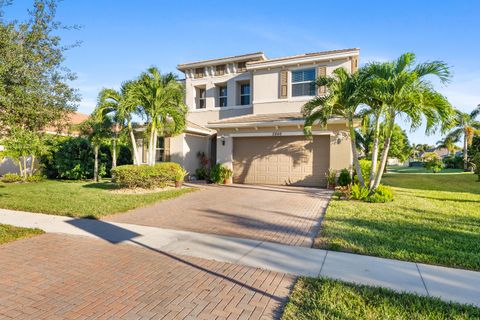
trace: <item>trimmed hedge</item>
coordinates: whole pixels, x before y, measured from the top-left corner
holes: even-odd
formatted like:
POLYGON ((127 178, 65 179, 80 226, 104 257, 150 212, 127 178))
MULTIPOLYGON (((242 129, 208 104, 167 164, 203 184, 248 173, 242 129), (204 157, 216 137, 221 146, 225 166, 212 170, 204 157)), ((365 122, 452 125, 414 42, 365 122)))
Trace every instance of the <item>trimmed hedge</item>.
POLYGON ((183 168, 179 164, 170 162, 164 162, 162 163, 158 163, 153 166, 145 165, 135 166, 137 165, 123 165, 111 170, 112 174, 112 181, 125 188, 142 188, 149 189, 153 188, 164 187, 171 183, 175 182, 176 173, 183 168))

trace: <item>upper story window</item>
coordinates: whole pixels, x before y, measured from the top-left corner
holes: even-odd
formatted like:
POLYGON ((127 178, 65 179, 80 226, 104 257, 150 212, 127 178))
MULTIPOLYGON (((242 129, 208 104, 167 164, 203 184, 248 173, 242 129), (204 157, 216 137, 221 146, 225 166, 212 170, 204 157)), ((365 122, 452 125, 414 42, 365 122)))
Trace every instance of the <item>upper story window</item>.
POLYGON ((206 90, 201 88, 198 88, 198 100, 197 109, 202 109, 206 108, 206 90))
POLYGON ((215 68, 215 74, 216 76, 220 76, 225 74, 226 66, 227 65, 217 65, 215 68))
POLYGON ((249 105, 250 103, 250 84, 241 84, 240 87, 240 104, 243 105, 249 105))
POLYGON ((301 96, 315 96, 315 69, 304 69, 302 70, 295 70, 291 72, 292 76, 292 97, 301 96))
POLYGON ((243 62, 238 62, 237 65, 237 72, 245 72, 246 70, 246 63, 245 61, 243 62))
POLYGON ((205 75, 205 69, 203 68, 196 68, 195 71, 194 77, 195 79, 199 78, 203 78, 205 75))
POLYGON ((219 107, 226 107, 227 105, 227 87, 225 86, 220 86, 222 87, 218 87, 219 99, 219 107))

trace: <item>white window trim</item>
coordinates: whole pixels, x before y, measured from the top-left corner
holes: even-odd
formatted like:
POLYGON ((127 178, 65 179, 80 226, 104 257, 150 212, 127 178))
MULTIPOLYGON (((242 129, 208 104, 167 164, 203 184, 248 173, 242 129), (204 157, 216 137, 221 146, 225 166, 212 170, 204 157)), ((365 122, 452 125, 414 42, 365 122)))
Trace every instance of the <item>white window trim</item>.
POLYGON ((317 71, 315 67, 306 67, 302 68, 298 68, 290 70, 290 75, 289 79, 290 85, 290 91, 289 95, 291 99, 295 99, 305 97, 313 97, 316 95, 307 95, 293 96, 293 85, 296 84, 302 84, 314 82, 317 77, 317 71), (314 80, 312 81, 307 81, 293 82, 293 72, 301 71, 305 71, 303 70, 313 70, 314 72, 314 80))

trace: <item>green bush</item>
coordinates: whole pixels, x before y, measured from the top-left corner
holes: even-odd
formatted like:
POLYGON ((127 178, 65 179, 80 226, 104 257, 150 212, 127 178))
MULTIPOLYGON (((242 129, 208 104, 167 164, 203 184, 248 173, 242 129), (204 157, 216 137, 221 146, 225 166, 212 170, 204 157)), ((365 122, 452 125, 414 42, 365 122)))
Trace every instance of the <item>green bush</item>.
POLYGON ((40 182, 44 180, 46 178, 42 175, 38 174, 34 174, 33 176, 29 176, 26 178, 26 182, 32 182, 30 183, 40 182))
POLYGON ((164 162, 162 163, 158 163, 153 166, 143 165, 138 166, 134 165, 123 165, 111 170, 113 181, 114 182, 125 188, 144 188, 148 189, 151 188, 164 187, 169 183, 174 182, 179 172, 182 168, 178 163, 164 162))
MULTIPOLYGON (((366 185, 368 185, 369 178, 370 174, 371 166, 372 163, 371 160, 361 159, 360 161, 359 159, 360 168, 366 185)), ((354 183, 358 183, 358 176, 355 170, 354 177, 354 183)))
POLYGON ((337 181, 339 186, 347 186, 351 184, 352 182, 350 171, 347 169, 342 169, 339 176, 337 181))
MULTIPOLYGON (((59 178, 73 180, 88 179, 93 177, 93 166, 94 158, 92 148, 90 143, 87 139, 80 137, 74 137, 66 139, 58 139, 54 144, 53 153, 51 156, 42 158, 42 162, 45 167, 45 172, 49 178, 59 178)), ((105 166, 100 166, 100 173, 101 177, 105 172, 105 166)))
POLYGON ((350 199, 356 200, 360 200, 362 201, 366 199, 369 195, 369 189, 363 187, 358 184, 354 184, 350 189, 350 199))
POLYGON ((5 183, 12 183, 19 182, 23 180, 21 176, 19 174, 11 173, 7 173, 2 176, 1 181, 5 183))
POLYGON ((444 164, 441 159, 437 158, 432 158, 425 163, 425 167, 427 170, 431 170, 435 173, 437 173, 441 171, 444 167, 444 164))
POLYGON ((444 163, 446 168, 459 169, 463 169, 464 164, 463 157, 459 156, 450 156, 452 155, 445 157, 443 160, 444 163))
POLYGON ((393 201, 394 196, 391 188, 387 186, 381 185, 380 184, 376 190, 375 190, 374 194, 370 196, 365 199, 366 202, 377 203, 383 203, 393 201))
POLYGON ((202 168, 197 168, 195 172, 195 175, 198 180, 205 180, 208 176, 208 172, 206 167, 200 167, 202 168))
POLYGON ((210 175, 210 181, 213 183, 224 183, 226 179, 228 179, 232 177, 233 173, 229 168, 221 164, 217 164, 211 168, 210 175))

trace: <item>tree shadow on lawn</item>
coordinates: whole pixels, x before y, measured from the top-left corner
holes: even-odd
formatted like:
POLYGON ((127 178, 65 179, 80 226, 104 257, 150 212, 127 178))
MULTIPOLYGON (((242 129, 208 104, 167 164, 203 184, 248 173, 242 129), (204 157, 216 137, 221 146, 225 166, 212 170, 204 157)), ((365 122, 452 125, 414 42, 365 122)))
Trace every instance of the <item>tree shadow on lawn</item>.
POLYGON ((82 187, 85 188, 95 189, 108 190, 113 190, 120 189, 120 186, 117 184, 109 181, 107 182, 101 182, 95 183, 95 182, 83 185, 82 187))
POLYGON ((469 231, 435 228, 430 224, 426 225, 421 223, 411 222, 386 222, 366 220, 354 218, 340 219, 330 218, 331 226, 326 226, 319 235, 320 239, 317 238, 316 247, 326 249, 378 256, 402 260, 455 267, 465 268, 480 271, 480 255, 478 251, 478 244, 480 240, 480 234, 469 231), (334 239, 341 239, 340 243, 336 243, 334 239))

